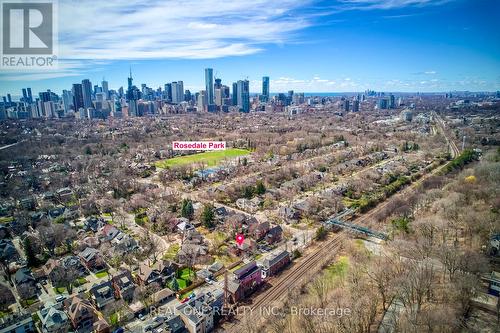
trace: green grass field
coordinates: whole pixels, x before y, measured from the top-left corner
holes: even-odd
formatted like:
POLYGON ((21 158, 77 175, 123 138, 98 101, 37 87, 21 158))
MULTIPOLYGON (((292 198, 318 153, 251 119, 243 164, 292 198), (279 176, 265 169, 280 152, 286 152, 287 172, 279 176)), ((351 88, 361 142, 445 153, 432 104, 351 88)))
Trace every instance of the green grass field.
POLYGON ((162 168, 166 168, 178 165, 185 165, 194 164, 198 163, 203 162, 206 166, 211 167, 215 166, 225 159, 228 158, 228 159, 246 155, 250 153, 250 151, 245 149, 233 148, 229 148, 225 150, 211 151, 189 155, 181 156, 161 161, 155 163, 156 167, 162 168))
POLYGON ((103 278, 108 276, 108 272, 106 271, 101 271, 103 272, 99 272, 94 275, 98 278, 103 278))

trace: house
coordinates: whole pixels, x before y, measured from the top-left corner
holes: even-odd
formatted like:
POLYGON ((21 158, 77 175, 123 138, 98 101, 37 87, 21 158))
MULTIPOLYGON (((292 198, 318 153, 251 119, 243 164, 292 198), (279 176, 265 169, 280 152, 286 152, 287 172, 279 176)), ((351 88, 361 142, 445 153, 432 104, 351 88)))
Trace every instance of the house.
POLYGON ((127 270, 122 270, 119 274, 112 277, 112 283, 115 293, 115 297, 123 299, 130 302, 133 298, 135 287, 131 273, 127 270))
POLYGON ((180 233, 184 234, 190 230, 194 230, 195 229, 193 225, 188 222, 190 221, 185 218, 180 218, 177 220, 181 221, 177 224, 177 228, 180 233))
POLYGON ((181 264, 202 264, 207 263, 211 259, 208 253, 208 246, 209 245, 205 244, 203 236, 199 232, 195 230, 190 230, 184 235, 184 239, 180 250, 177 254, 177 262, 181 264))
POLYGON ((70 188, 66 187, 65 188, 61 188, 56 191, 56 193, 57 197, 61 200, 69 200, 71 197, 73 193, 73 192, 70 188))
POLYGON ((39 316, 41 324, 42 332, 47 333, 52 333, 65 332, 69 331, 70 326, 70 322, 67 314, 55 305, 54 305, 44 308, 39 311, 39 316))
POLYGON ((137 275, 137 280, 138 284, 143 285, 147 285, 151 283, 156 282, 162 285, 168 280, 173 277, 178 267, 178 265, 171 261, 167 260, 160 260, 151 266, 146 262, 142 262, 139 266, 139 271, 137 275))
POLYGON ((227 210, 224 206, 220 206, 222 207, 215 208, 214 213, 215 213, 215 217, 218 221, 222 223, 223 221, 226 217, 229 214, 227 210))
POLYGON ((21 268, 14 274, 14 280, 18 294, 23 299, 32 299, 37 297, 37 292, 36 281, 31 272, 28 268, 21 268))
POLYGON ((234 256, 238 256, 238 257, 246 254, 250 254, 255 250, 257 246, 256 242, 252 239, 247 238, 240 244, 231 245, 228 249, 229 253, 234 256))
POLYGON ((204 279, 211 279, 213 277, 213 273, 206 269, 203 269, 196 271, 196 277, 204 279))
POLYGON ((94 284, 89 291, 92 301, 97 309, 101 310, 111 303, 115 302, 115 290, 112 285, 111 281, 106 281, 99 284, 94 284))
POLYGON ((249 295, 253 292, 258 288, 262 281, 262 277, 261 268, 257 265, 255 261, 251 261, 240 268, 233 272, 234 278, 228 281, 228 290, 233 301, 235 303, 243 299, 249 295))
POLYGON ((175 297, 175 295, 173 291, 168 288, 165 288, 160 290, 152 295, 152 299, 153 305, 157 306, 161 306, 165 304, 175 297))
POLYGON ((272 253, 266 258, 262 262, 262 279, 266 278, 276 274, 283 269, 283 268, 290 263, 290 253, 285 250, 278 252, 272 253))
POLYGON ((293 208, 292 208, 284 206, 279 208, 278 213, 279 217, 280 217, 286 221, 297 220, 300 218, 300 215, 298 211, 293 208))
POLYGON ((177 262, 182 265, 183 264, 202 264, 207 263, 211 259, 208 253, 208 246, 205 244, 188 243, 184 243, 181 248, 177 254, 177 262))
POLYGON ((108 224, 106 224, 100 231, 98 235, 98 238, 102 241, 111 241, 121 233, 119 229, 112 225, 108 224))
POLYGON ((255 212, 259 209, 260 205, 260 201, 256 200, 251 200, 244 198, 240 198, 236 200, 236 206, 240 209, 250 212, 255 212))
POLYGON ((103 259, 98 250, 93 248, 88 247, 78 254, 78 256, 82 262, 89 270, 93 272, 97 272, 105 269, 106 267, 105 263, 103 259))
POLYGON ((106 224, 103 218, 88 217, 84 222, 85 230, 87 231, 91 231, 95 233, 99 230, 103 228, 106 224))
POLYGON ((109 333, 111 328, 110 329, 110 325, 102 318, 93 323, 93 333, 109 333))
POLYGON ((495 296, 500 296, 500 273, 492 270, 491 274, 483 278, 488 284, 488 293, 495 296))
POLYGON ((65 213, 66 208, 62 206, 60 207, 55 207, 48 210, 48 215, 51 219, 55 219, 61 216, 65 213))
POLYGON ((0 240, 7 239, 5 238, 10 238, 10 232, 7 226, 3 224, 1 225, 0 226, 0 240))
POLYGON ((186 331, 185 326, 182 320, 179 315, 173 315, 166 318, 165 323, 170 330, 170 333, 183 333, 186 331))
POLYGON ((36 206, 36 201, 34 197, 33 196, 29 196, 20 200, 20 202, 19 202, 21 207, 26 210, 34 210, 36 206))
POLYGON ((0 333, 12 333, 10 332, 19 333, 33 333, 37 332, 34 322, 30 313, 25 313, 21 314, 17 314, 9 315, 0 318, 0 333))
POLYGON ((70 269, 78 273, 80 277, 86 275, 87 271, 85 267, 77 256, 69 255, 60 259, 60 263, 61 263, 63 268, 68 270, 70 269))
POLYGON ((89 301, 84 299, 79 296, 75 296, 68 302, 67 313, 73 328, 77 330, 88 331, 92 329, 93 324, 97 319, 97 315, 95 309, 89 301))
POLYGON ((95 237, 88 236, 78 241, 78 246, 81 248, 91 247, 92 248, 98 248, 100 244, 99 238, 95 237))
POLYGON ((127 234, 123 233, 119 233, 111 242, 114 246, 115 253, 120 256, 139 249, 139 246, 137 241, 132 237, 127 234))
POLYGON ((221 263, 216 261, 211 265, 208 268, 209 271, 213 273, 215 273, 222 269, 225 266, 221 263))
POLYGON ((223 293, 221 290, 217 290, 212 293, 201 294, 176 308, 179 314, 187 329, 190 333, 203 333, 212 331, 219 316, 223 303, 223 293))
POLYGON ((283 230, 282 230, 281 226, 278 225, 270 229, 266 235, 265 240, 269 245, 279 242, 282 240, 282 234, 283 230))
POLYGON ((259 241, 263 239, 270 228, 270 226, 269 222, 265 221, 267 222, 263 222, 256 225, 250 230, 249 231, 254 239, 257 241, 259 241))
POLYGON ((0 242, 0 260, 5 261, 10 263, 19 259, 19 254, 17 250, 10 239, 1 239, 0 242))

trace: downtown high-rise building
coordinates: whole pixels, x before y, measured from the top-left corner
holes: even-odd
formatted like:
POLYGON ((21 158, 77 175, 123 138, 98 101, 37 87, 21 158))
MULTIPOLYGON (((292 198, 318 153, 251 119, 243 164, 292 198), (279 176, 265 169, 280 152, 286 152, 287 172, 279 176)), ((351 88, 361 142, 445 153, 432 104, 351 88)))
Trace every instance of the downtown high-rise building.
POLYGON ((263 102, 268 102, 269 100, 270 94, 270 90, 269 83, 270 81, 268 76, 264 76, 262 79, 262 97, 261 97, 263 102))
POLYGON ((81 108, 84 108, 83 95, 82 84, 74 84, 72 85, 73 105, 75 112, 79 112, 77 111, 81 108))
POLYGON ((63 89, 62 98, 63 102, 63 106, 65 114, 68 113, 71 108, 71 106, 73 102, 73 94, 70 92, 72 91, 64 90, 63 89))
POLYGON ((352 103, 352 111, 355 112, 359 112, 359 106, 360 104, 359 99, 355 99, 352 103))
POLYGON ((238 104, 238 86, 237 82, 234 82, 232 85, 232 104, 233 106, 237 106, 238 104))
POLYGON ((197 107, 199 112, 200 112, 206 109, 206 92, 207 91, 203 90, 199 92, 197 99, 197 107))
POLYGON ((104 94, 105 99, 108 100, 110 98, 109 93, 108 83, 107 81, 103 79, 102 84, 102 91, 104 94))
POLYGON ((168 83, 164 85, 164 97, 167 102, 172 102, 172 84, 170 83, 168 83))
POLYGON ((249 86, 249 81, 247 80, 241 80, 237 81, 237 104, 240 109, 241 112, 248 113, 250 110, 249 86))
POLYGON ((205 71, 205 88, 207 101, 207 105, 211 105, 214 104, 214 88, 213 69, 211 68, 206 68, 205 71))
POLYGON ((392 93, 389 97, 389 106, 387 106, 391 109, 394 109, 396 105, 395 102, 395 97, 392 93))
POLYGON ((83 103, 83 107, 85 108, 89 108, 92 107, 92 86, 91 82, 87 79, 83 79, 85 80, 82 80, 83 103))
POLYGON ((30 87, 27 88, 27 93, 28 101, 29 103, 33 103, 32 91, 30 87))
POLYGON ((183 81, 176 81, 178 82, 173 82, 171 83, 172 97, 172 103, 178 104, 184 101, 184 94, 183 81))

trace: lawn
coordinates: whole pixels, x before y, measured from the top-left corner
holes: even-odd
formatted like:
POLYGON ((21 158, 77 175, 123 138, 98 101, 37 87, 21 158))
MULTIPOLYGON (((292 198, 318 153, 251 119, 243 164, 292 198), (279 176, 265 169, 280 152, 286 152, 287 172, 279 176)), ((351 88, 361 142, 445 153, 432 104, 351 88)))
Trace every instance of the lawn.
POLYGON ((346 274, 349 267, 349 259, 345 256, 340 256, 337 261, 333 264, 327 267, 326 272, 326 276, 331 279, 334 280, 341 278, 346 274))
POLYGON ((10 216, 8 217, 0 217, 0 223, 8 223, 13 221, 14 219, 14 218, 10 216))
MULTIPOLYGON (((181 290, 187 287, 188 285, 188 281, 183 279, 177 278, 176 279, 178 287, 178 290, 181 290)), ((172 280, 169 280, 167 284, 169 288, 173 290, 175 289, 172 285, 172 280)))
POLYGON ((103 278, 108 276, 108 272, 106 271, 101 271, 103 272, 99 272, 95 274, 97 278, 103 278))
POLYGON ((178 244, 173 244, 171 245, 170 245, 166 253, 164 254, 163 259, 168 260, 174 260, 176 256, 180 249, 180 245, 178 244))
POLYGON ((190 280, 195 277, 195 272, 189 268, 186 267, 181 270, 179 274, 178 272, 180 278, 184 280, 190 280))
POLYGON ((57 294, 61 294, 67 292, 66 287, 55 287, 54 290, 57 294))
POLYGON ((203 162, 206 166, 211 167, 215 166, 223 160, 227 158, 233 158, 246 155, 250 153, 250 151, 245 149, 233 148, 229 148, 225 150, 210 151, 189 155, 181 156, 161 161, 156 162, 154 166, 161 168, 166 168, 178 165, 186 165, 198 163, 203 162))
POLYGON ((73 284, 76 286, 80 286, 88 282, 84 277, 79 277, 79 278, 75 280, 73 284))

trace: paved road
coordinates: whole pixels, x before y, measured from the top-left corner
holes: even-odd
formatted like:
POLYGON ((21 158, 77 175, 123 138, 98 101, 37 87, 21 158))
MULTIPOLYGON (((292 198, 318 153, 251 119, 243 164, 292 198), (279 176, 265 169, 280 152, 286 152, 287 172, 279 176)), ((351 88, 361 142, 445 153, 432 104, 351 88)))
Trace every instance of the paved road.
POLYGON ((0 151, 1 150, 7 149, 20 143, 25 141, 26 140, 22 140, 20 141, 19 141, 15 143, 7 145, 0 147, 0 151))

